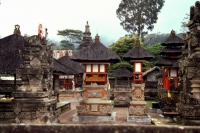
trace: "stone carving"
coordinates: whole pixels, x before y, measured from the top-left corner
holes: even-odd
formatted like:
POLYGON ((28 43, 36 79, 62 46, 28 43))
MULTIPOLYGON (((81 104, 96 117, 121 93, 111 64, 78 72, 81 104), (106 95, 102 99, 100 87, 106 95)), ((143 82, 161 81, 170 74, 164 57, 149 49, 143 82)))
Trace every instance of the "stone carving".
POLYGON ((91 111, 98 111, 98 105, 91 105, 91 111))
POLYGON ((110 114, 112 112, 113 106, 114 105, 109 105, 105 106, 103 105, 98 106, 100 107, 100 113, 105 114, 110 114))
POLYGON ((102 100, 108 100, 108 96, 106 95, 105 94, 102 98, 102 100))
POLYGON ((17 103, 15 107, 14 108, 14 112, 16 115, 20 115, 19 114, 21 111, 21 107, 22 109, 21 104, 17 103))
POLYGON ((37 58, 36 57, 31 61, 30 62, 31 67, 35 68, 40 67, 41 67, 41 61, 37 58))
POLYGON ((145 107, 137 106, 136 107, 130 106, 129 109, 129 114, 134 115, 143 115, 148 113, 149 111, 148 105, 147 107, 145 104, 145 107))
POLYGON ((79 114, 87 114, 88 113, 90 109, 89 110, 89 105, 85 105, 85 107, 81 106, 76 106, 77 112, 79 114))
POLYGON ((82 97, 80 93, 74 93, 74 97, 78 99, 81 99, 82 97))
POLYGON ((102 91, 100 90, 88 90, 88 97, 94 97, 99 98, 97 97, 102 97, 102 91))
POLYGON ((200 3, 198 0, 193 7, 190 8, 190 20, 188 24, 186 25, 188 26, 190 31, 185 34, 184 37, 185 44, 182 48, 182 55, 180 60, 179 67, 181 68, 180 75, 180 79, 179 81, 181 89, 180 102, 176 104, 176 111, 181 115, 182 119, 184 119, 183 123, 186 125, 200 125, 200 120, 199 116, 200 104, 199 106, 200 98, 200 69, 200 65, 199 61, 200 57, 200 26, 199 22, 200 18, 200 3))
POLYGON ((13 112, 0 112, 0 119, 11 119, 15 118, 15 113, 13 112))

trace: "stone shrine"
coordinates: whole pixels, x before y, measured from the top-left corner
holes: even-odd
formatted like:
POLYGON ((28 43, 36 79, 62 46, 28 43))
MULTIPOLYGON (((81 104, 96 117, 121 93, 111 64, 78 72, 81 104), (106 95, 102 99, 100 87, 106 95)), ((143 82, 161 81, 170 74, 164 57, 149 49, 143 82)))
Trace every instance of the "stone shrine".
MULTIPOLYGON (((42 26, 40 23, 38 31, 38 34, 30 37, 22 37, 20 34, 19 25, 16 25, 15 29, 14 34, 8 37, 10 41, 14 41, 12 45, 20 45, 20 47, 16 54, 17 60, 13 62, 14 68, 18 69, 13 69, 13 73, 16 73, 16 78, 21 78, 22 81, 20 85, 17 86, 12 94, 14 98, 10 103, 0 103, 0 123, 24 123, 28 124, 29 123, 36 124, 57 123, 59 122, 58 117, 58 113, 56 112, 57 100, 52 96, 54 92, 53 87, 53 57, 52 59, 53 54, 51 49, 51 45, 47 45, 47 39, 46 41, 47 33, 46 29, 46 35, 42 37, 42 26)), ((5 44, 10 45, 6 43, 7 39, 5 37, 5 44)), ((0 45, 3 46, 4 42, 0 45)), ((3 67, 6 65, 5 63, 3 67)))
POLYGON ((144 89, 145 85, 143 82, 142 73, 143 75, 142 69, 142 65, 145 60, 150 59, 155 57, 148 51, 140 46, 140 42, 138 38, 136 41, 135 47, 133 48, 124 55, 123 58, 125 60, 131 61, 133 64, 133 75, 132 90, 131 95, 132 93, 132 100, 130 103, 129 110, 128 108, 129 113, 127 115, 127 121, 134 122, 139 122, 150 123, 151 121, 151 119, 149 115, 147 114, 149 109, 144 100, 144 89))
POLYGON ((181 99, 180 103, 176 103, 176 109, 177 111, 181 116, 179 120, 181 122, 185 125, 192 125, 192 126, 196 125, 200 125, 200 73, 200 40, 200 1, 196 1, 195 6, 190 7, 190 18, 189 22, 187 25, 190 31, 183 35, 185 43, 185 44, 182 48, 183 53, 179 62, 180 72, 179 70, 180 76, 180 82, 179 80, 181 91, 181 99))
POLYGON ((112 62, 118 62, 120 61, 120 57, 112 51, 111 51, 107 48, 101 43, 98 35, 96 35, 95 40, 91 45, 87 46, 83 49, 77 50, 79 51, 72 56, 72 60, 76 61, 81 63, 85 68, 83 76, 83 99, 80 103, 80 106, 77 106, 77 112, 78 113, 73 116, 73 121, 91 121, 95 122, 102 121, 115 121, 116 113, 112 112, 113 106, 112 102, 109 99, 110 95, 109 92, 110 86, 108 78, 108 69, 107 71, 108 65, 112 62))
POLYGON ((125 65, 122 65, 112 73, 110 75, 114 77, 115 77, 114 90, 113 92, 114 96, 114 106, 129 106, 131 99, 131 89, 130 78, 132 77, 132 73, 128 70, 127 70, 125 65), (125 81, 122 83, 126 83, 126 85, 124 84, 122 85, 117 82, 119 78, 127 78, 127 84, 125 81))

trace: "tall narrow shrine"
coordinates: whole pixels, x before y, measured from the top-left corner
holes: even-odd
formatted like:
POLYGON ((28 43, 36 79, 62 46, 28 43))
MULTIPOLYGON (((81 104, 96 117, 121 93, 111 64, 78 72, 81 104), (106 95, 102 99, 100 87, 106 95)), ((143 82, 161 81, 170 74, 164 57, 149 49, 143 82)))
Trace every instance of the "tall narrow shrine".
POLYGON ((112 51, 111 51, 103 45, 100 41, 98 34, 97 34, 94 41, 91 45, 84 47, 86 48, 81 49, 76 53, 72 56, 72 60, 79 62, 83 65, 84 65, 83 86, 83 99, 80 103, 80 106, 77 106, 77 114, 73 116, 73 121, 115 121, 115 117, 116 113, 112 112, 113 105, 109 99, 109 92, 110 86, 108 78, 108 65, 112 62, 118 62, 120 61, 120 57, 112 51))

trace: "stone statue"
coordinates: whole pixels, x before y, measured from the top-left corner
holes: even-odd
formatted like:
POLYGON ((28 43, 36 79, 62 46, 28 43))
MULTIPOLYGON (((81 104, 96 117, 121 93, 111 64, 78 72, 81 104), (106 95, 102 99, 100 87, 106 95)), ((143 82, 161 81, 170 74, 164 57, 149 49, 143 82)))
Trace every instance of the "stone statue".
POLYGON ((39 24, 38 29, 38 35, 41 41, 43 38, 43 33, 42 28, 42 24, 39 24))

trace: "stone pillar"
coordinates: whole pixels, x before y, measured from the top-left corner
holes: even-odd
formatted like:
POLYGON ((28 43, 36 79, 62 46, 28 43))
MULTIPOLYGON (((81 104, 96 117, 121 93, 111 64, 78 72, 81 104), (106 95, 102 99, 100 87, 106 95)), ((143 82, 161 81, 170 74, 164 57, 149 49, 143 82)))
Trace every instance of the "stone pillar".
POLYGON ((147 106, 145 101, 144 100, 144 89, 145 85, 144 83, 142 84, 132 84, 132 101, 130 103, 129 110, 128 108, 129 114, 127 116, 127 121, 138 122, 150 123, 151 122, 151 118, 148 114, 149 110, 149 107, 147 106))
POLYGON ((55 96, 57 96, 57 100, 59 103, 59 92, 60 88, 59 79, 59 75, 54 74, 53 81, 54 85, 53 83, 54 87, 53 85, 54 89, 53 88, 55 96))

